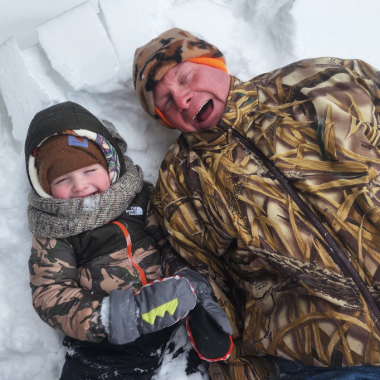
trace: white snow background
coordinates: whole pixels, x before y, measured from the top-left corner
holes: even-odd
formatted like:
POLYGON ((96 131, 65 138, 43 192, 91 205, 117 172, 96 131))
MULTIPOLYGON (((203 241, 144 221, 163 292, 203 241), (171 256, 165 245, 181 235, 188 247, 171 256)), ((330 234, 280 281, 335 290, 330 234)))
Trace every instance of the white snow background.
MULTIPOLYGON (((180 27, 216 45, 225 55, 230 73, 244 80, 303 58, 326 56, 363 59, 380 69, 380 52, 376 43, 378 31, 376 17, 380 10, 380 2, 376 0, 176 0, 94 0, 87 2, 80 0, 0 0, 0 266, 0 380, 54 380, 59 378, 66 350, 61 345, 61 336, 39 319, 32 306, 27 263, 30 251, 31 235, 28 231, 26 213, 29 185, 25 172, 23 145, 29 124, 35 113, 58 102, 72 100, 87 108, 98 117, 112 121, 128 142, 128 153, 135 162, 142 166, 146 178, 155 184, 159 165, 165 153, 178 134, 158 126, 142 111, 133 88, 131 76, 134 50, 169 28, 180 27)), ((181 359, 172 360, 168 355, 155 380, 174 378, 180 380, 187 379, 181 359)), ((179 343, 186 344, 183 333, 179 343)), ((188 376, 194 380, 200 377, 188 376)))

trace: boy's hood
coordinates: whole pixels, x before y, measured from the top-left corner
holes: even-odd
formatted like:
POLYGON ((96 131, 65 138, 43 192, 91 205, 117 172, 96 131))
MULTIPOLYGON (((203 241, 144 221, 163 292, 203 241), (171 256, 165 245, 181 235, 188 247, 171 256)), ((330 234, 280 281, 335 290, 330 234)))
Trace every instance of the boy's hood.
POLYGON ((103 141, 112 145, 112 151, 117 154, 120 167, 117 176, 122 176, 125 172, 125 163, 123 157, 127 147, 125 140, 119 135, 111 123, 102 124, 93 114, 78 104, 69 101, 52 106, 37 113, 31 122, 29 127, 25 144, 25 151, 26 169, 29 181, 34 190, 40 195, 45 197, 45 193, 36 177, 36 170, 34 167, 34 154, 35 150, 44 140, 53 135, 68 130, 74 130, 76 134, 91 139, 100 145, 107 159, 106 150, 102 147, 103 141))

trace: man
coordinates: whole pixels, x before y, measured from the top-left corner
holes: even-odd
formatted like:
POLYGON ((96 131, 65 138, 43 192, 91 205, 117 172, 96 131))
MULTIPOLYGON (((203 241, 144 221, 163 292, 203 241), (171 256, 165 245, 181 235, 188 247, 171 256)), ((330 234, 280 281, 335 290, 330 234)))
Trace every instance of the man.
POLYGON ((380 106, 380 75, 375 69, 363 61, 326 58, 303 60, 259 76, 245 83, 228 74, 223 55, 216 47, 180 29, 171 29, 136 51, 134 66, 135 87, 144 110, 162 125, 176 128, 183 132, 170 149, 162 163, 153 200, 162 224, 173 246, 190 265, 209 280, 220 305, 226 311, 234 331, 234 351, 225 364, 211 366, 211 378, 236 379, 266 379, 270 372, 267 361, 271 358, 283 379, 323 378, 346 378, 348 372, 355 379, 379 377, 380 353, 379 304, 380 220, 379 203, 380 135, 378 110, 380 106))

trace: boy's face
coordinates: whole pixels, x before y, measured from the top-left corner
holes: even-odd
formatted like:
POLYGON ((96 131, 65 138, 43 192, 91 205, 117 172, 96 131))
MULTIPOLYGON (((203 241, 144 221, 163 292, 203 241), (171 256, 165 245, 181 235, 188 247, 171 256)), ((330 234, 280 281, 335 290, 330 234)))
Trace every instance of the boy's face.
POLYGON ((106 190, 110 187, 110 179, 107 171, 101 164, 95 164, 93 165, 84 167, 68 173, 53 180, 50 184, 51 190, 53 197, 61 199, 75 198, 79 198, 94 194, 100 193, 106 190))

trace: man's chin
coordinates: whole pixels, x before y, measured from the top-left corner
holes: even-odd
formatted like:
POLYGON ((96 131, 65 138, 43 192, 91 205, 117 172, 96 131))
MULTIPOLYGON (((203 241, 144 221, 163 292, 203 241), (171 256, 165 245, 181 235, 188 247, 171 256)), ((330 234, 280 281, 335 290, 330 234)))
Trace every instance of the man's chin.
POLYGON ((192 123, 191 126, 195 131, 200 131, 208 129, 213 127, 217 125, 222 115, 222 113, 220 113, 220 117, 215 111, 214 113, 210 115, 207 119, 200 123, 192 123))
POLYGON ((213 127, 217 125, 220 120, 222 115, 220 115, 220 117, 217 115, 210 115, 210 117, 202 123, 199 126, 199 130, 205 130, 213 127))
POLYGON ((215 115, 210 115, 210 117, 206 120, 200 123, 196 122, 184 122, 180 124, 179 125, 174 122, 170 121, 176 129, 183 133, 189 133, 206 130, 213 127, 217 125, 222 115, 222 113, 220 113, 220 117, 214 114, 215 115))
MULTIPOLYGON (((210 123, 202 122, 204 123, 192 123, 192 124, 187 126, 186 129, 186 131, 182 130, 182 132, 187 133, 197 132, 209 129, 210 128, 214 125, 210 123)), ((178 129, 180 130, 179 127, 178 129)))
POLYGON ((206 124, 202 126, 200 126, 199 130, 201 131, 209 129, 215 126, 215 123, 209 123, 207 124, 206 124))

